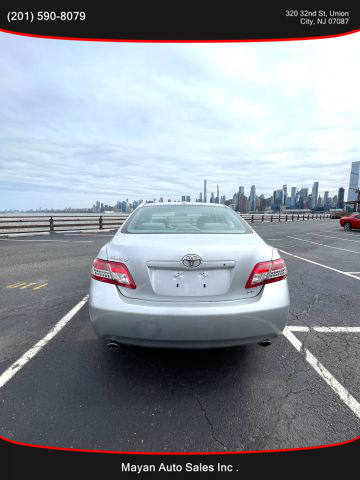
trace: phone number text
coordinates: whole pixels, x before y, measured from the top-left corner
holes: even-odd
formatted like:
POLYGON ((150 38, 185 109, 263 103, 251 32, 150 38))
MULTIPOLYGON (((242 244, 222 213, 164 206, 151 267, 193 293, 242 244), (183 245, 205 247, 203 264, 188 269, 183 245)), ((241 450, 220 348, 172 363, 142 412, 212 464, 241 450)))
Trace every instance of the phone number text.
POLYGON ((85 12, 78 12, 80 11, 72 12, 73 11, 67 12, 63 11, 59 13, 53 11, 51 12, 38 12, 37 11, 35 15, 32 11, 23 12, 19 11, 10 11, 7 15, 7 19, 9 23, 16 21, 28 21, 32 23, 34 20, 41 21, 53 21, 57 20, 66 21, 74 21, 78 20, 82 21, 85 20, 86 16, 85 12))

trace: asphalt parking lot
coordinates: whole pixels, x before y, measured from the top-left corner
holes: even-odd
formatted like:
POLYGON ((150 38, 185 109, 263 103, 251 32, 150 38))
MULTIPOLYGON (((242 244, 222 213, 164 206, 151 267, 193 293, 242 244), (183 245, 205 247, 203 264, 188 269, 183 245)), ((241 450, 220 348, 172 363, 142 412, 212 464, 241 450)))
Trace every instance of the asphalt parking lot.
POLYGON ((0 436, 14 441, 36 445, 85 449, 142 452, 213 452, 293 448, 332 444, 346 441, 360 436, 360 230, 345 232, 336 219, 281 223, 254 224, 254 228, 267 242, 280 250, 288 265, 291 305, 288 326, 283 335, 266 348, 255 345, 238 348, 202 351, 145 349, 126 346, 111 352, 95 337, 89 320, 86 296, 88 292, 90 266, 100 247, 111 238, 112 233, 102 233, 0 238, 1 269, 0 274, 0 436))

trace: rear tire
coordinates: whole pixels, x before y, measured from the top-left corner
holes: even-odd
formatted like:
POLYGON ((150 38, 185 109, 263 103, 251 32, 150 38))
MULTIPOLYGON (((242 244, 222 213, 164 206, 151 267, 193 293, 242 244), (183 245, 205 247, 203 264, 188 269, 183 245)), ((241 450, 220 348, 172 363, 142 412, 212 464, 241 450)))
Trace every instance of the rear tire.
POLYGON ((344 230, 348 231, 352 229, 352 227, 351 223, 348 222, 344 224, 344 230))

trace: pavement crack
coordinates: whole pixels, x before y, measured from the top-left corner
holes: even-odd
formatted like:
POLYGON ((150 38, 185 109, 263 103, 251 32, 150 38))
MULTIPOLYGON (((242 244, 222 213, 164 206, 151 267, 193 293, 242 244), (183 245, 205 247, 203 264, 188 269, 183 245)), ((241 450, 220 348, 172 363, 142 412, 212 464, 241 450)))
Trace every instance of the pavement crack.
POLYGON ((213 425, 209 417, 208 416, 206 409, 204 407, 198 397, 196 399, 200 407, 201 411, 202 411, 207 422, 210 428, 210 433, 213 440, 225 450, 227 451, 229 450, 227 446, 217 438, 214 434, 214 430, 213 425))
POLYGON ((297 317, 308 316, 311 310, 319 301, 319 294, 315 294, 313 298, 309 303, 307 307, 301 312, 296 315, 297 317))

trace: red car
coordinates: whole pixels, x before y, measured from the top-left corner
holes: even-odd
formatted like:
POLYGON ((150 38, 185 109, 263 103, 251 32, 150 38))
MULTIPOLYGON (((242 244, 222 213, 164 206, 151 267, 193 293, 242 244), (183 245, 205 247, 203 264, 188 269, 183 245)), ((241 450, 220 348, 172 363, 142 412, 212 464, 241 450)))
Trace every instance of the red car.
POLYGON ((351 216, 347 216, 343 217, 339 220, 341 226, 343 226, 345 230, 350 230, 354 228, 360 229, 360 214, 358 211, 357 213, 353 213, 351 216))

